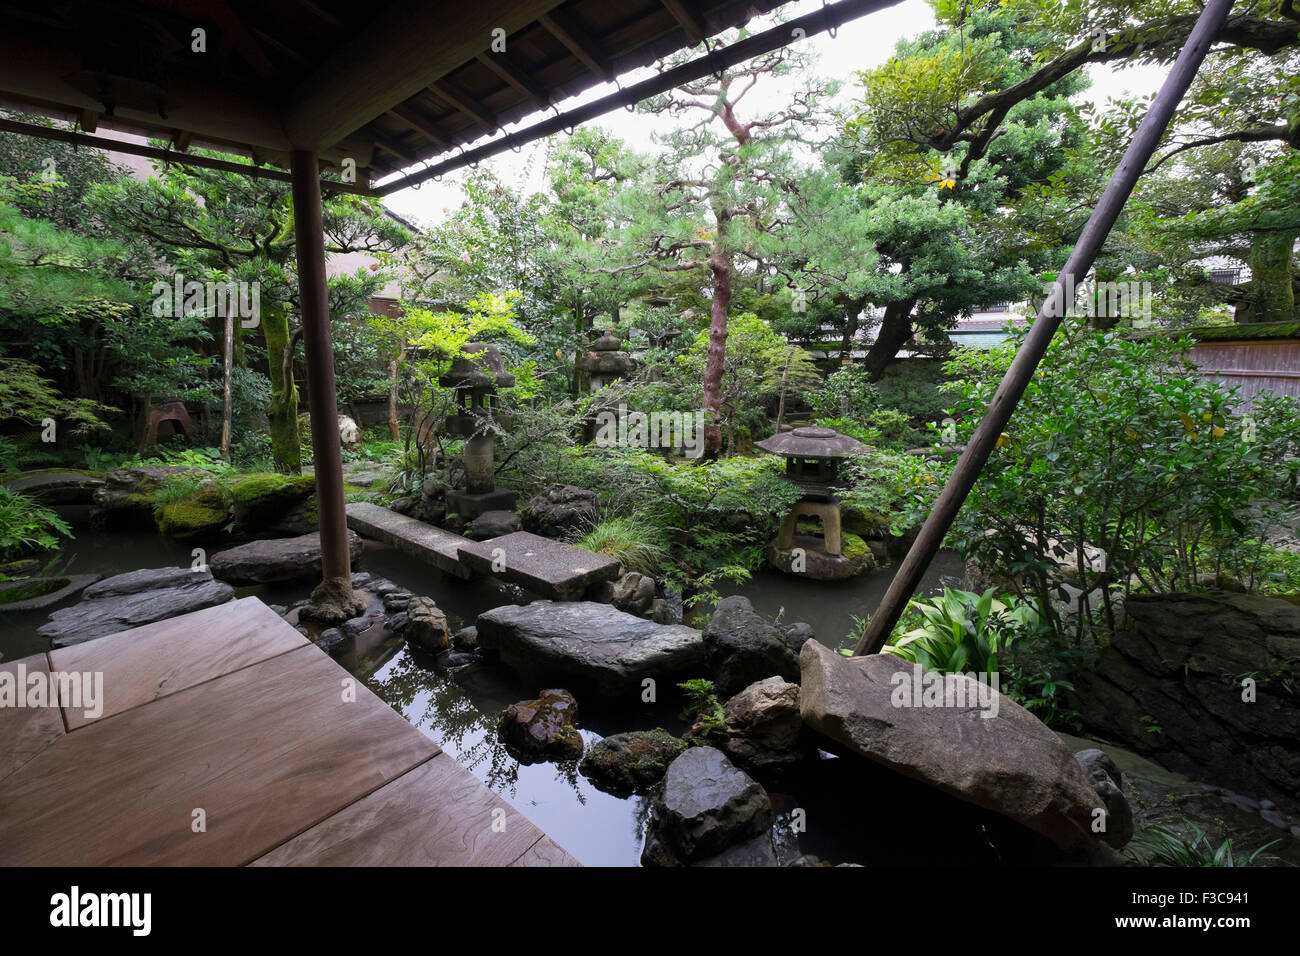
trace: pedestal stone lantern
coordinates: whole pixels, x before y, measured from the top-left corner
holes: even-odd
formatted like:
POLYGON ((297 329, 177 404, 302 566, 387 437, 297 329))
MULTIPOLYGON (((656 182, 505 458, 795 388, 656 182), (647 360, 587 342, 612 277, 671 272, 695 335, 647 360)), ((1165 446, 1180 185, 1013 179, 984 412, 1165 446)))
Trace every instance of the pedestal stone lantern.
POLYGON ((636 362, 627 352, 622 350, 622 343, 613 333, 606 331, 590 345, 587 351, 579 354, 576 361, 579 369, 587 376, 590 392, 594 393, 607 384, 622 378, 635 368, 636 362))
POLYGON ((797 486, 803 494, 783 520, 776 540, 769 549, 768 562, 780 570, 823 579, 839 579, 859 573, 872 565, 870 552, 844 556, 840 504, 835 492, 840 482, 838 471, 840 460, 867 451, 867 446, 855 439, 830 429, 815 427, 799 427, 756 443, 754 447, 786 458, 786 478, 797 486), (820 518, 823 533, 820 537, 798 534, 798 520, 802 515, 820 518))
POLYGON ((505 372, 503 359, 497 347, 489 344, 467 343, 446 374, 439 379, 439 385, 454 389, 459 411, 446 419, 448 433, 466 438, 464 458, 466 489, 446 492, 447 509, 468 520, 492 510, 514 510, 515 492, 495 489, 494 430, 492 426, 508 427, 508 419, 497 414, 498 402, 497 389, 514 385, 514 377, 505 372))

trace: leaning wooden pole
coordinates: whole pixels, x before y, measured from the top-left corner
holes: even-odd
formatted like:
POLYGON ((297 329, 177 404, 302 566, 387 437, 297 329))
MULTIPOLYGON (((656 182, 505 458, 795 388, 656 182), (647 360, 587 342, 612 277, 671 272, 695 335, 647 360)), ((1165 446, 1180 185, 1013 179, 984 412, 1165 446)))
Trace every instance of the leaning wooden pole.
POLYGON ((323 589, 350 595, 350 561, 347 537, 344 489, 337 415, 335 377, 328 308, 319 169, 316 153, 296 149, 291 155, 292 191, 301 313, 308 377, 307 381, 322 560, 323 589))
POLYGON ((984 416, 960 458, 856 648, 855 655, 879 653, 897 623, 1001 435, 1067 311, 1066 293, 1088 272, 1143 170, 1160 142, 1166 128, 1233 5, 1233 0, 1209 0, 1110 180, 1023 343, 995 393, 984 416))

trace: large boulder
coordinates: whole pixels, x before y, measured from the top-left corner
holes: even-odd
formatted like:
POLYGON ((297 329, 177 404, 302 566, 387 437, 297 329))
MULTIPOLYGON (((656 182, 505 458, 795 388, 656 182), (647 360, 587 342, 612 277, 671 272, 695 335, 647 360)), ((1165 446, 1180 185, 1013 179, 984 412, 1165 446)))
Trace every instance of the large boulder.
POLYGON ((160 505, 155 512, 155 520, 159 531, 164 535, 179 541, 203 540, 220 534, 230 522, 230 513, 224 496, 220 488, 215 482, 207 481, 195 491, 183 498, 160 505))
POLYGON ((726 740, 723 748, 731 759, 746 771, 762 776, 766 773, 785 770, 803 757, 799 745, 802 720, 799 710, 799 685, 788 682, 779 677, 771 677, 751 685, 726 701, 723 708, 726 720, 726 740))
MULTIPOLYGON (((321 548, 319 532, 288 538, 256 540, 212 555, 208 562, 216 578, 238 585, 319 578, 321 574, 321 548)), ((353 561, 361 556, 362 540, 353 532, 348 531, 349 550, 353 561)))
POLYGON ((582 756, 584 743, 578 729, 578 703, 572 694, 562 689, 548 689, 542 691, 537 699, 522 701, 509 705, 502 714, 498 724, 498 735, 511 755, 525 764, 548 760, 570 760, 582 756))
POLYGON ((779 676, 790 682, 798 682, 800 673, 799 651, 805 641, 812 637, 811 629, 805 624, 798 623, 779 626, 765 619, 754 610, 748 599, 741 596, 730 596, 719 602, 703 634, 706 661, 719 694, 731 696, 753 683, 774 676, 779 676))
POLYGON ((681 625, 661 625, 596 602, 556 602, 541 600, 522 606, 508 605, 485 612, 477 618, 478 643, 486 650, 498 652, 503 661, 518 671, 541 675, 560 675, 592 682, 600 693, 610 695, 640 693, 643 679, 662 680, 702 664, 705 651, 699 630, 681 625))
POLYGON ((141 570, 108 578, 86 588, 78 604, 52 612, 48 623, 38 629, 38 633, 51 638, 54 647, 64 647, 223 603, 234 597, 234 588, 213 579, 210 570, 193 571, 188 566, 141 570))
POLYGON ((537 495, 530 499, 521 511, 521 516, 525 530, 548 537, 561 538, 571 536, 597 520, 599 513, 597 497, 595 493, 575 486, 556 483, 549 485, 537 495))
POLYGON ((1130 596, 1125 606, 1126 624, 1088 665, 1070 676, 1075 688, 1068 701, 1088 726, 1168 768, 1196 778, 1271 799, 1293 813, 1300 812, 1300 714, 1300 697, 1293 688, 1300 685, 1300 607, 1274 597, 1221 591, 1130 596))
POLYGON ((233 515, 237 527, 246 532, 258 531, 284 520, 289 512, 315 494, 315 475, 292 476, 276 473, 250 474, 232 484, 233 515))
POLYGON ((1033 715, 992 688, 982 688, 990 704, 986 710, 968 702, 978 699, 976 680, 962 675, 950 675, 949 683, 966 697, 967 706, 902 705, 909 702, 896 692, 921 674, 914 665, 887 654, 848 658, 810 639, 800 653, 801 670, 800 711, 805 724, 853 752, 972 804, 997 812, 1048 838, 1063 850, 1090 849, 1096 842, 1092 824, 1105 805, 1070 751, 1033 715))
POLYGON ((112 470, 103 475, 104 484, 93 492, 96 517, 105 524, 114 527, 138 528, 155 526, 156 495, 165 481, 176 478, 202 479, 212 477, 207 471, 190 466, 140 466, 132 468, 112 470))
POLYGON ((669 764, 687 748, 685 742, 661 729, 615 734, 604 738, 588 749, 579 766, 579 772, 590 780, 597 788, 618 796, 625 796, 651 788, 663 778, 669 764))
POLYGON ((660 793, 653 805, 647 836, 647 849, 642 861, 652 865, 687 865, 699 863, 770 832, 775 818, 767 794, 759 784, 733 765, 720 750, 710 747, 693 747, 669 764, 660 793))

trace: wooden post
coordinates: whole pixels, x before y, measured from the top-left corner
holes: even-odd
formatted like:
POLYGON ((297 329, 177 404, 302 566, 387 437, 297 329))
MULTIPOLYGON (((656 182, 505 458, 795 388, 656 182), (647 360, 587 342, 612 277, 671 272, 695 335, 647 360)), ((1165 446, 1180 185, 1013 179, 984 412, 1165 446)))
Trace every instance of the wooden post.
POLYGON ((1035 319, 1026 338, 995 393, 984 416, 958 462, 854 652, 857 656, 881 651, 981 471, 1067 311, 1066 290, 1074 290, 1077 280, 1086 275, 1142 172, 1161 139, 1168 124, 1232 6, 1234 0, 1209 0, 1098 202, 1075 247, 1035 319))
POLYGON ((319 171, 316 153, 296 149, 291 153, 292 189, 302 322, 308 374, 307 381, 324 583, 350 592, 350 571, 333 358, 328 309, 319 171))

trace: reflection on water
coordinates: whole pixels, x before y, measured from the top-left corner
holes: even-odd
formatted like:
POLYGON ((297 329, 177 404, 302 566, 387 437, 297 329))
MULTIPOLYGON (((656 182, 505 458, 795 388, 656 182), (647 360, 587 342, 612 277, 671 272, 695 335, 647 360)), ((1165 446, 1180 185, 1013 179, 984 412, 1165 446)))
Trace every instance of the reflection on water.
MULTIPOLYGON (((434 658, 378 626, 330 649, 336 660, 585 865, 638 866, 651 801, 647 796, 619 798, 595 789, 577 770, 577 761, 520 765, 496 738, 496 718, 512 702, 537 696, 542 688, 497 665, 476 663, 452 673, 436 666, 434 658)), ((918 790, 885 800, 884 780, 853 762, 833 760, 791 785, 794 793, 772 795, 778 812, 795 806, 807 810, 807 831, 797 839, 803 850, 837 862, 899 862, 909 852, 876 823, 895 816, 898 806, 932 798, 918 790)), ((892 568, 846 582, 818 582, 763 571, 731 593, 745 594, 765 616, 808 622, 822 643, 838 647, 858 618, 873 613, 888 584, 892 568)), ((508 603, 522 603, 528 596, 486 582, 451 579, 395 551, 367 541, 363 567, 411 591, 434 599, 447 615, 453 630, 474 622, 480 612, 508 603)), ((59 556, 57 571, 115 574, 142 568, 189 564, 190 548, 162 538, 83 529, 59 556)), ((580 731, 588 746, 608 734, 661 727, 676 735, 685 730, 678 716, 684 702, 677 688, 661 688, 659 703, 612 701, 590 695, 580 699, 580 731)), ((0 653, 10 660, 49 649, 49 642, 34 631, 49 618, 48 611, 0 615, 0 653)), ((987 842, 976 839, 979 827, 945 828, 929 859, 958 855, 967 860, 988 852, 987 842), (963 846, 955 850, 953 829, 964 829, 963 846)), ((255 595, 272 604, 290 604, 309 595, 309 582, 238 589, 239 596, 255 595)), ((950 552, 940 552, 925 581, 927 594, 957 583, 962 563, 950 552)), ((785 835, 793 849, 782 858, 798 854, 791 834, 785 835)))
MULTIPOLYGON (((621 799, 597 790, 579 774, 577 760, 523 765, 510 756, 496 734, 496 722, 502 708, 520 699, 535 696, 540 688, 519 686, 505 670, 476 663, 453 677, 440 670, 422 652, 404 647, 375 670, 366 683, 461 764, 586 865, 627 866, 638 863, 650 801, 643 797, 621 799)), ((582 712, 584 742, 589 746, 604 735, 589 729, 588 708, 582 712)))
MULTIPOLYGON (((819 641, 829 647, 838 648, 854 627, 854 618, 864 619, 874 614, 894 575, 896 564, 848 580, 823 582, 769 570, 758 571, 748 582, 722 590, 724 595, 740 594, 748 598, 756 611, 770 619, 780 615, 783 622, 804 622, 810 625, 819 641)), ((939 551, 922 580, 922 593, 928 596, 940 593, 944 587, 958 587, 964 571, 963 562, 955 552, 946 549, 939 551)))

